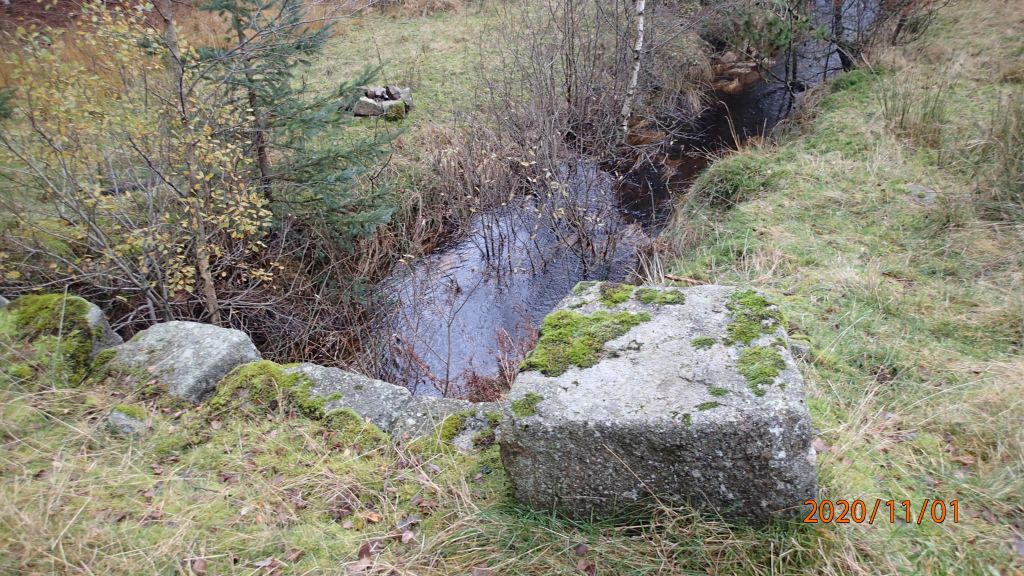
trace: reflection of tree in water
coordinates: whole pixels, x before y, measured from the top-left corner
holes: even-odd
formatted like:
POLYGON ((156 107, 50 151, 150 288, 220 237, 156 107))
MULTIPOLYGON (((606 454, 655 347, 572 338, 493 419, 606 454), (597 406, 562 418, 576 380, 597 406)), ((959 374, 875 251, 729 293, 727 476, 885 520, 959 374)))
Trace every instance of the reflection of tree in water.
POLYGON ((578 281, 588 279, 625 279, 633 269, 636 249, 647 238, 640 228, 619 216, 609 175, 582 163, 564 166, 559 175, 550 174, 547 181, 532 194, 476 217, 469 235, 402 271, 389 281, 397 296, 388 327, 392 338, 388 364, 382 376, 405 384, 417 393, 465 394, 467 381, 507 375, 525 352, 519 344, 530 340, 537 324, 578 281))

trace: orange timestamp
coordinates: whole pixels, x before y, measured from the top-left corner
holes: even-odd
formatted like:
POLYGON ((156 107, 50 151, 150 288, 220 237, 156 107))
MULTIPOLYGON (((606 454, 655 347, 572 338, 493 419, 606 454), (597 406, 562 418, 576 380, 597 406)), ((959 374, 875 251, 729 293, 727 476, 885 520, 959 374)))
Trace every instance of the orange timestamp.
POLYGON ((802 521, 806 523, 834 523, 838 524, 855 523, 873 524, 877 521, 893 523, 900 522, 921 524, 926 521, 937 523, 943 523, 949 520, 954 523, 959 523, 959 504, 958 500, 924 499, 919 508, 910 500, 889 500, 875 499, 872 505, 860 499, 850 500, 820 500, 808 499, 804 503, 812 508, 802 521))

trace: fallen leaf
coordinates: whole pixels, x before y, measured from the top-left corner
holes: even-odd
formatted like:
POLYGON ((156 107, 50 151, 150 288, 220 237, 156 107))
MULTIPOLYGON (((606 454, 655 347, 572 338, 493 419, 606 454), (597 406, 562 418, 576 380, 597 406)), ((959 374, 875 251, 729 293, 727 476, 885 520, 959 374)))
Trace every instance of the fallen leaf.
POLYGON ((377 523, 381 521, 382 517, 379 513, 373 511, 369 511, 371 512, 366 513, 365 518, 368 522, 377 523))
POLYGON ((817 453, 821 453, 827 450, 828 447, 824 441, 819 438, 815 438, 812 442, 812 446, 817 453))
POLYGON ((576 566, 577 570, 589 576, 594 576, 596 573, 596 565, 593 563, 585 559, 580 559, 576 566))
POLYGON ((342 523, 342 528, 345 529, 352 529, 354 525, 352 521, 348 520, 342 523))
POLYGON ((268 574, 273 574, 279 571, 284 565, 282 562, 273 557, 269 557, 261 561, 254 563, 254 567, 262 569, 268 574))
POLYGON ((584 543, 578 543, 573 549, 574 553, 578 556, 585 556, 589 551, 589 547, 584 543))
POLYGON ((400 540, 402 544, 406 544, 410 542, 415 539, 415 534, 409 530, 404 530, 401 535, 400 540))
POLYGON ((192 572, 198 576, 204 576, 207 572, 206 563, 205 559, 201 558, 196 558, 191 561, 191 568, 192 572))

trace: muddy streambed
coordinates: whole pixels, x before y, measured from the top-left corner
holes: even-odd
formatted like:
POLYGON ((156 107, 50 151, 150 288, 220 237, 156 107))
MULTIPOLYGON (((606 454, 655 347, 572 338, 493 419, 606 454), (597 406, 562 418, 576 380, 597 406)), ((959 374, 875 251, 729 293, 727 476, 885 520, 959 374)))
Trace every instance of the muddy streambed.
MULTIPOLYGON (((797 106, 800 94, 842 68, 836 49, 826 42, 810 40, 794 45, 793 52, 779 54, 763 78, 733 93, 716 92, 717 103, 709 108, 667 154, 678 161, 675 175, 666 182, 664 171, 648 166, 618 179, 583 160, 564 166, 556 179, 560 186, 513 202, 473 218, 469 232, 427 256, 398 267, 379 287, 388 310, 378 338, 384 358, 380 378, 407 386, 414 394, 464 396, 471 384, 513 370, 518 353, 529 346, 543 317, 581 280, 629 281, 636 269, 638 250, 650 243, 670 213, 672 191, 688 185, 713 154, 736 146, 736 141, 770 133, 797 106)), ((817 0, 814 21, 830 21, 832 0, 817 0)), ((845 23, 848 29, 862 29, 870 13, 859 9, 857 20, 845 23)))

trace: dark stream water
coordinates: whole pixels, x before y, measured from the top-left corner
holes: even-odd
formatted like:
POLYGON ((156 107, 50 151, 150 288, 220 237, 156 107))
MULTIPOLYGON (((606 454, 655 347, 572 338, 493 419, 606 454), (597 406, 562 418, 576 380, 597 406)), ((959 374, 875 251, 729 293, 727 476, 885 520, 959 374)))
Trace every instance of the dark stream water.
MULTIPOLYGON (((497 376, 501 359, 514 355, 514 349, 528 341, 539 323, 579 280, 628 281, 637 266, 637 251, 650 242, 671 211, 671 192, 686 186, 709 162, 710 156, 754 136, 769 134, 798 104, 800 92, 819 83, 843 67, 832 44, 809 39, 794 46, 794 52, 779 54, 763 79, 734 94, 716 93, 717 102, 700 116, 668 153, 680 166, 669 182, 653 167, 643 167, 619 179, 584 161, 564 166, 558 178, 562 188, 521 199, 498 210, 478 215, 472 222, 471 231, 428 256, 397 269, 380 286, 391 305, 381 335, 386 360, 380 378, 407 386, 416 395, 464 395, 470 378, 497 376), (586 226, 572 225, 585 219, 586 226)), ((816 0, 814 22, 831 21, 832 0, 816 0)), ((864 29, 866 10, 857 10, 858 18, 846 23, 847 29, 864 29)))

